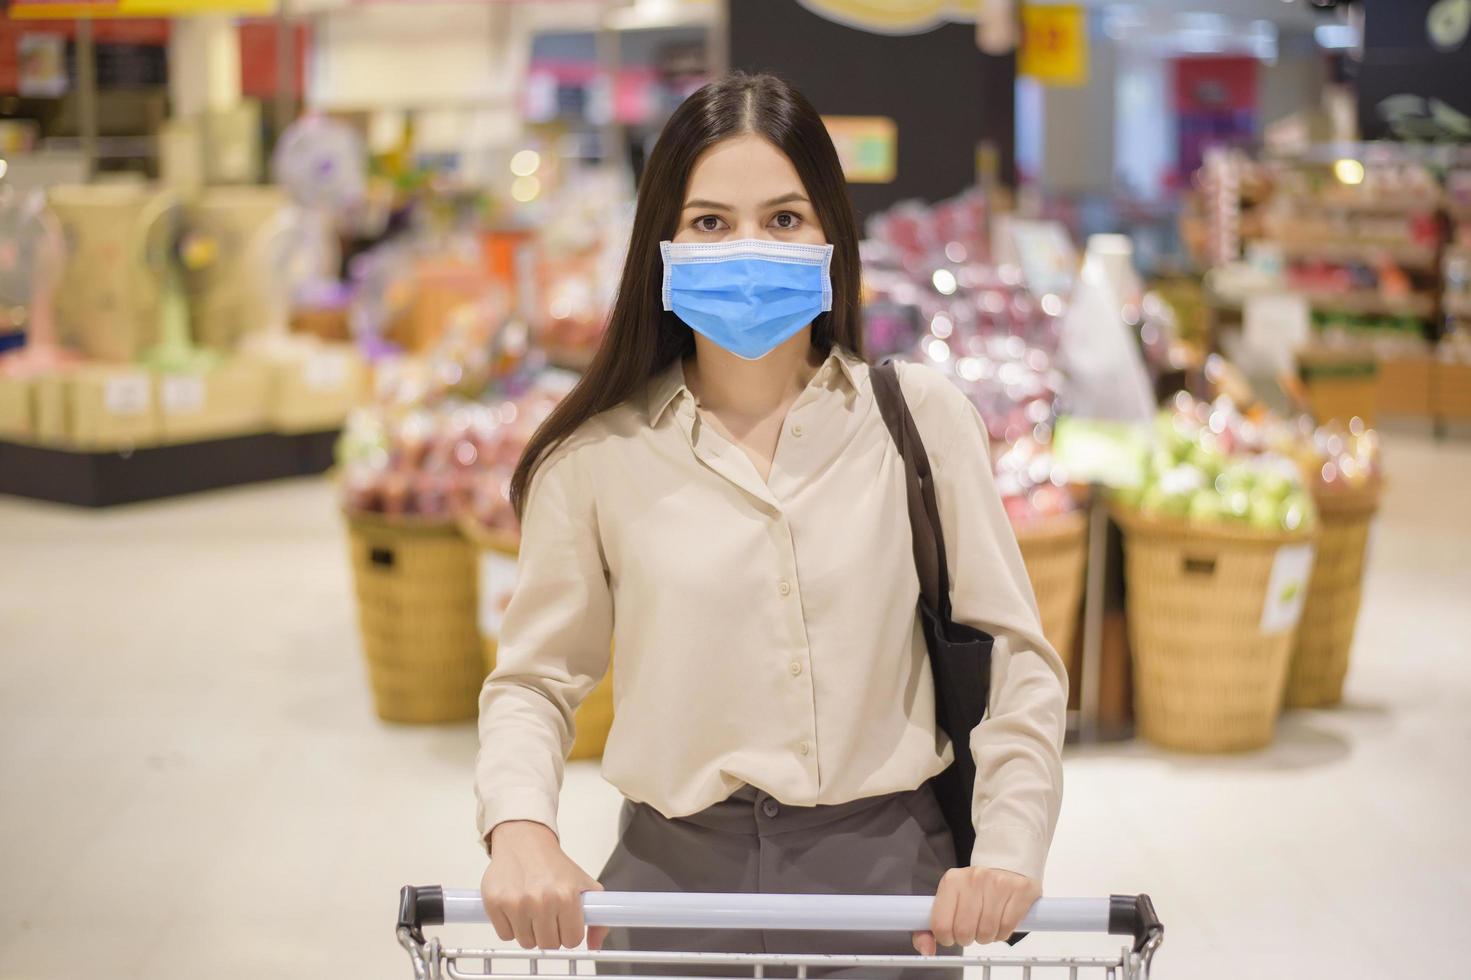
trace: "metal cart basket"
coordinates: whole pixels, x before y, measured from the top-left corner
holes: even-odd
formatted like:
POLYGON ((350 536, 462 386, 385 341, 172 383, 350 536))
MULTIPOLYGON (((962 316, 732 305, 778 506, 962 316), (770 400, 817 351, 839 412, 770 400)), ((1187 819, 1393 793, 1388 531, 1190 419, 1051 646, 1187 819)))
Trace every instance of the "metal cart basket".
MULTIPOLYGON (((667 969, 683 967, 709 977, 713 969, 728 977, 821 976, 835 968, 866 968, 870 976, 885 976, 885 971, 978 969, 981 980, 1044 980, 1051 977, 1148 980, 1153 955, 1163 941, 1163 928, 1147 895, 1090 899, 1042 898, 1018 927, 1024 932, 1104 933, 1132 937, 1132 943, 1113 957, 939 956, 904 956, 546 950, 448 948, 424 934, 423 927, 451 923, 488 923, 478 890, 406 886, 401 893, 397 937, 412 959, 415 980, 469 980, 487 977, 516 980, 562 975, 592 975, 599 964, 667 969)), ((591 926, 714 929, 869 931, 915 931, 929 928, 931 896, 850 896, 588 892, 583 897, 585 921, 591 926)))

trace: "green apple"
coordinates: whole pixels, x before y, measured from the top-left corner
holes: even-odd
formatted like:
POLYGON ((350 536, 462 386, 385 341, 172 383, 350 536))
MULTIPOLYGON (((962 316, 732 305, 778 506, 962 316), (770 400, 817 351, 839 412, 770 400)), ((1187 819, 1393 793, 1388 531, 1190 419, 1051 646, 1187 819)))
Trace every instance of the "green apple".
POLYGON ((1165 510, 1167 496, 1158 484, 1152 484, 1143 490, 1140 497, 1139 506, 1142 511, 1147 514, 1162 514, 1165 510))
POLYGON ((1141 509, 1146 513, 1159 516, 1170 516, 1183 517, 1188 509, 1190 499, 1187 495, 1171 492, 1160 484, 1156 484, 1145 490, 1140 503, 1141 509))
POLYGON ((1190 464, 1181 464, 1159 475, 1158 481, 1167 493, 1174 495, 1188 495, 1207 487, 1210 483, 1203 472, 1190 464))
POLYGON ((1216 448, 1202 443, 1194 446, 1190 451, 1187 461, 1201 471, 1208 481, 1213 481, 1228 465, 1228 458, 1216 448))
POLYGON ((1190 520, 1205 523, 1214 523, 1227 518, 1225 502, 1219 493, 1209 489, 1197 492, 1190 499, 1188 514, 1190 520))
POLYGON ((1282 526, 1281 506, 1276 500, 1263 496, 1255 496, 1251 498, 1247 514, 1247 521, 1253 527, 1265 530, 1276 530, 1282 526))
POLYGON ((1250 467, 1238 462, 1228 464, 1218 476, 1214 484, 1217 490, 1224 495, 1228 496, 1236 492, 1240 492, 1249 494, 1254 484, 1255 475, 1250 467))
POLYGON ((1255 486, 1255 492, 1260 495, 1279 502, 1285 501, 1295 488, 1295 482, 1288 474, 1276 468, 1269 467, 1264 469, 1258 477, 1255 486))

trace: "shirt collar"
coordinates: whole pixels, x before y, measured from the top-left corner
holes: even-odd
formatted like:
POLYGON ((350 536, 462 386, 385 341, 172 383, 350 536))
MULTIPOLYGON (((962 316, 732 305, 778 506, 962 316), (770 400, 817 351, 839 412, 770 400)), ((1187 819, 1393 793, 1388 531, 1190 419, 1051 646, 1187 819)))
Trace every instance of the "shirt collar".
POLYGON ((657 425, 667 409, 682 393, 689 394, 685 381, 682 360, 676 359, 671 365, 651 380, 647 390, 647 407, 650 425, 657 425))
MULTIPOLYGON (((650 426, 657 425, 671 405, 682 395, 692 395, 686 384, 682 360, 677 359, 669 367, 652 379, 647 390, 647 408, 650 426)), ((862 372, 865 366, 863 360, 834 346, 818 372, 817 378, 834 373, 834 365, 837 374, 844 379, 854 392, 861 391, 862 372)))

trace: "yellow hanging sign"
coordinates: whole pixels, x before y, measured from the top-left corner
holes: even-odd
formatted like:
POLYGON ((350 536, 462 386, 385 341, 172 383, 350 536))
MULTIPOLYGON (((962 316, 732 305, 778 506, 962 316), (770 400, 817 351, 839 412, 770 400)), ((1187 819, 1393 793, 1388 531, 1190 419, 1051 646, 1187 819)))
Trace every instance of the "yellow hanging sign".
POLYGON ((929 30, 943 23, 955 21, 974 21, 981 0, 798 0, 804 7, 830 20, 862 30, 891 34, 912 34, 929 30))
POLYGON ((1018 58, 1018 73, 1053 86, 1080 86, 1086 83, 1088 70, 1088 46, 1086 12, 1083 6, 1075 4, 1040 5, 1026 4, 1022 8, 1023 39, 1018 58))
POLYGON ((7 12, 10 18, 20 20, 53 19, 161 18, 208 14, 231 14, 261 16, 274 14, 277 0, 18 0, 11 4, 7 12))

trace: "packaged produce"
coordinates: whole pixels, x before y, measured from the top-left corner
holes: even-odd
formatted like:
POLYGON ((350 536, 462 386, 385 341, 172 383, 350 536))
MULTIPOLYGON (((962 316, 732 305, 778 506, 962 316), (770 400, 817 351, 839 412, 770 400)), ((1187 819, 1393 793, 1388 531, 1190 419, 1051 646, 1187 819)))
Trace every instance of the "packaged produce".
POLYGON ((350 511, 434 520, 458 520, 469 514, 488 528, 509 533, 516 527, 508 496, 509 478, 531 435, 570 388, 574 377, 546 366, 530 345, 526 325, 506 318, 502 301, 488 299, 458 308, 451 316, 440 341, 426 356, 397 358, 379 368, 374 403, 351 414, 337 448, 343 504, 350 511))
POLYGON ((895 355, 924 363, 947 374, 975 405, 986 427, 998 486, 1010 518, 1019 525, 1076 510, 1076 502, 1052 456, 1051 441, 1062 378, 1054 363, 1065 300, 1055 294, 1039 298, 1026 289, 1018 268, 991 265, 985 196, 977 192, 935 205, 903 203, 869 221, 869 239, 863 243, 865 344, 873 357, 895 355))
POLYGON ((509 533, 516 529, 509 501, 509 478, 529 438, 566 392, 566 377, 550 372, 518 398, 489 397, 479 402, 450 401, 397 413, 380 407, 360 409, 350 417, 338 447, 343 503, 349 511, 445 520, 471 515, 487 528, 509 533))

